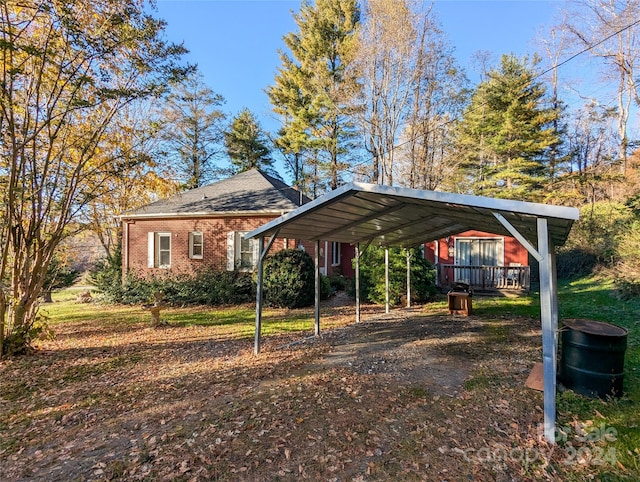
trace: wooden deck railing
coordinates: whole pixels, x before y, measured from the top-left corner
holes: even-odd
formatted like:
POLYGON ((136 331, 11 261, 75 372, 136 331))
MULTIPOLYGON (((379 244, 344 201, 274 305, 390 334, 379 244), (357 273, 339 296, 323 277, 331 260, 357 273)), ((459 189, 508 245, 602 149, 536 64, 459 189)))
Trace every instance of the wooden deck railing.
POLYGON ((440 264, 437 271, 439 285, 443 290, 448 290, 453 282, 464 282, 470 284, 472 289, 477 290, 505 290, 509 289, 524 290, 529 290, 530 286, 530 266, 480 266, 460 265, 440 264))

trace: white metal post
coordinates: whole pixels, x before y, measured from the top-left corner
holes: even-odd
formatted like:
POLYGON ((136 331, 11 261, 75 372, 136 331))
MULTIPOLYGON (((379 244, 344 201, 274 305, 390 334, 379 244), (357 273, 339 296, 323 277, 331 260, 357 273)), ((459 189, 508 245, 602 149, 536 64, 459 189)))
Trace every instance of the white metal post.
POLYGON ((261 322, 263 302, 263 284, 264 258, 272 246, 278 234, 279 230, 277 230, 270 239, 265 248, 264 237, 259 238, 259 254, 257 268, 257 279, 256 302, 256 311, 254 352, 257 356, 260 350, 261 326, 261 322))
MULTIPOLYGON (((315 249, 315 320, 314 324, 315 330, 315 336, 319 335, 320 331, 320 265, 319 255, 320 247, 320 241, 317 239, 315 249)), ((326 258, 326 251, 325 256, 326 258)))
POLYGON ((557 339, 558 314, 557 309, 557 298, 554 269, 555 265, 554 260, 553 245, 549 235, 547 222, 546 218, 538 218, 537 222, 538 242, 538 252, 541 257, 539 264, 541 320, 542 328, 543 359, 544 395, 544 434, 549 443, 555 443, 556 401, 557 339))
POLYGON ((263 264, 264 256, 264 236, 259 239, 259 254, 257 270, 257 280, 256 303, 255 337, 254 344, 254 354, 259 354, 260 350, 261 324, 263 297, 263 272, 264 262, 263 264))
POLYGON ((411 274, 410 272, 411 264, 410 260, 411 256, 409 248, 406 248, 406 252, 407 272, 407 298, 406 307, 409 308, 411 307, 411 274))
POLYGON ((360 243, 357 242, 355 250, 355 291, 356 313, 356 323, 360 323, 360 260, 360 243))
POLYGON ((389 313, 390 310, 389 305, 389 252, 388 248, 385 248, 385 313, 389 313))

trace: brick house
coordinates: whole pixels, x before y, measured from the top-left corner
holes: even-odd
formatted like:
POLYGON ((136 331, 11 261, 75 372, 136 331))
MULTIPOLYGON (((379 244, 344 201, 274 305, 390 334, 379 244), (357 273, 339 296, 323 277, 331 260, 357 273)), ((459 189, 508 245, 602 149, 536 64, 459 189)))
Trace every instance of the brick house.
MULTIPOLYGON (((227 179, 205 186, 178 194, 170 198, 155 202, 121 216, 123 239, 123 275, 130 272, 143 276, 158 275, 166 272, 191 274, 205 268, 220 270, 252 270, 257 262, 259 245, 255 239, 244 240, 244 234, 296 208, 308 199, 283 182, 256 169, 252 169, 227 179)), ((321 271, 325 274, 343 272, 342 265, 345 260, 347 275, 352 268, 349 245, 342 249, 337 243, 322 242, 320 252, 321 271)), ((276 240, 271 251, 289 248, 302 247, 314 257, 315 243, 283 238, 276 240)))
MULTIPOLYGON (((258 257, 258 242, 254 239, 243 239, 246 233, 295 209, 309 200, 298 191, 281 181, 258 170, 253 169, 212 184, 178 194, 170 198, 158 201, 121 216, 123 239, 123 276, 130 272, 143 276, 161 275, 168 272, 193 274, 203 269, 252 271, 256 265, 258 257)), ((454 281, 465 280, 478 288, 528 287, 527 251, 514 238, 473 231, 425 244, 425 255, 438 269, 438 284, 445 289, 454 281)), ((352 260, 355 255, 354 245, 321 240, 319 261, 321 273, 327 275, 342 274, 349 279, 354 275, 352 260)), ((302 248, 313 257, 315 253, 315 242, 297 239, 278 238, 269 252, 287 248, 302 248)))

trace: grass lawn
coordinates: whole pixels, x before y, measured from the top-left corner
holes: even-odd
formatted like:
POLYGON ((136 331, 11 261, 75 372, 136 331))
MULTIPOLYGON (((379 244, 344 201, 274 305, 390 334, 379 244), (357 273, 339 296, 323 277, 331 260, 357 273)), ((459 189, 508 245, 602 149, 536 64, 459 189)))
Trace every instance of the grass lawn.
POLYGON ((613 400, 593 400, 563 390, 558 393, 558 445, 548 445, 540 436, 542 394, 523 386, 532 365, 542 359, 537 294, 516 298, 475 296, 473 317, 449 317, 444 299, 410 309, 397 309, 387 316, 381 307, 363 306, 363 324, 353 324, 353 307, 330 303, 322 307, 322 337, 307 339, 313 332, 313 310, 264 310, 262 354, 253 356, 254 312, 253 305, 219 308, 168 308, 161 313, 168 327, 152 328, 150 314, 140 308, 76 303, 73 289, 54 294, 54 303, 43 308, 56 337, 39 342, 36 354, 0 361, 0 458, 0 480, 479 480, 640 480, 640 374, 640 308, 636 302, 616 300, 608 281, 587 278, 561 284, 559 295, 560 318, 590 318, 629 328, 624 397, 613 400))

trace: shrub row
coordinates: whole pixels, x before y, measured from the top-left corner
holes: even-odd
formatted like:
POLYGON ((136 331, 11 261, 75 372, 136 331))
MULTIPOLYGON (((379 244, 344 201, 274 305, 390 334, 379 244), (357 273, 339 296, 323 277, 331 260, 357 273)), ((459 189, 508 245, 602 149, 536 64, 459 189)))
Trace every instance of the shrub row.
MULTIPOLYGON (((121 275, 120 258, 115 256, 113 260, 101 260, 92 273, 92 282, 108 301, 116 303, 137 304, 153 301, 155 292, 162 292, 164 302, 175 305, 221 305, 246 303, 254 300, 256 292, 256 275, 248 272, 204 270, 193 275, 167 273, 162 276, 144 277, 129 272, 123 284, 121 275)), ((265 259, 264 274, 264 300, 266 305, 280 307, 295 308, 313 305, 315 297, 315 277, 313 261, 307 253, 299 250, 282 250, 265 259)), ((321 297, 326 299, 332 292, 330 281, 322 276, 321 297)))

